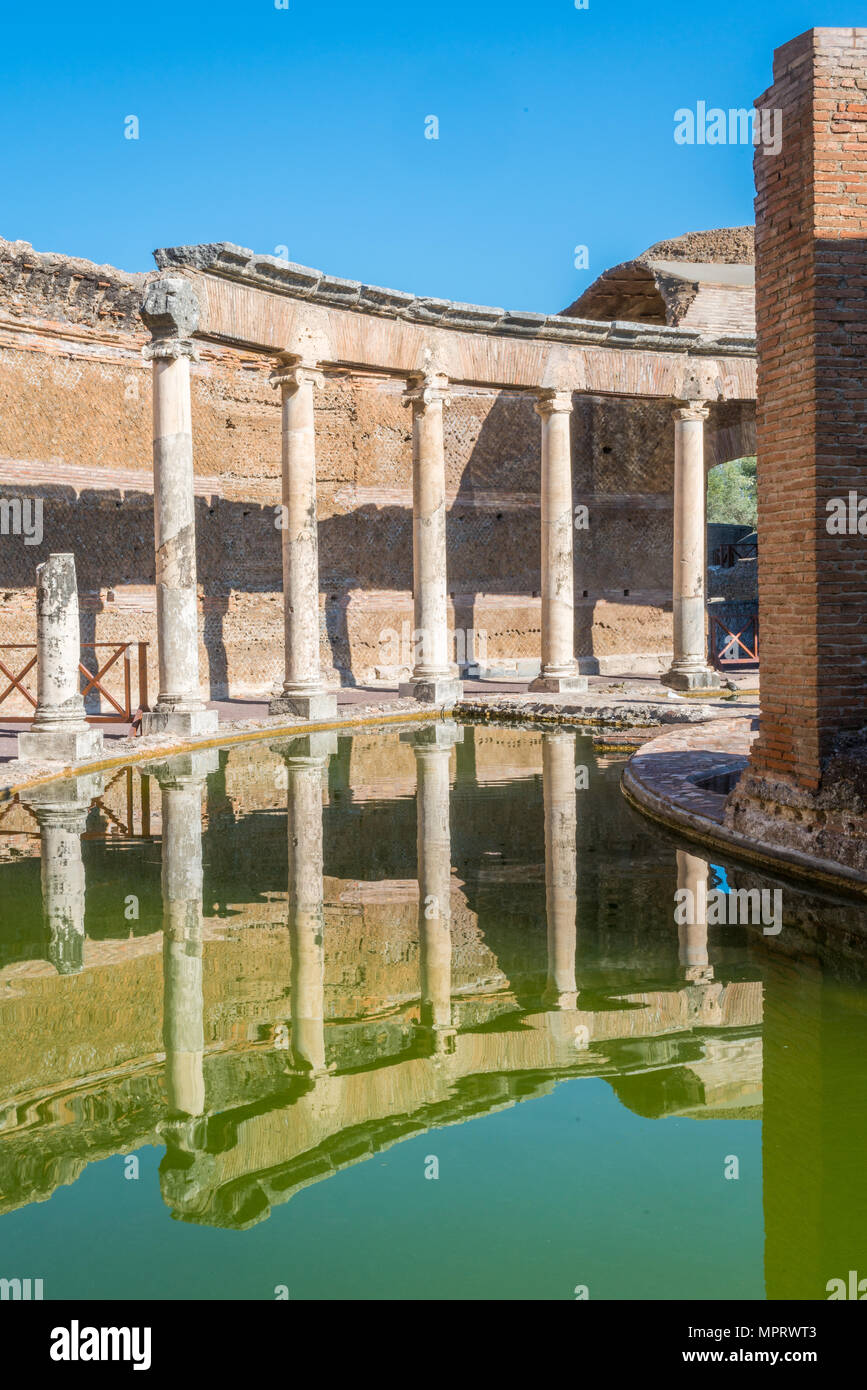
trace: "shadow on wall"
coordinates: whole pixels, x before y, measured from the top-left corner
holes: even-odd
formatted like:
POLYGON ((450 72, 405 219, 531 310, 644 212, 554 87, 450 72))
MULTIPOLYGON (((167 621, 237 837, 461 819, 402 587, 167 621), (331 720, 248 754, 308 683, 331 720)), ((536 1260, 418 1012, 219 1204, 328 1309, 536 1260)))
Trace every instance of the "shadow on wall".
MULTIPOLYGON (((590 505, 590 529, 576 531, 576 654, 594 659, 594 613, 601 594, 635 611, 634 627, 639 631, 648 602, 665 607, 661 596, 670 595, 673 438, 670 407, 666 404, 576 396, 573 420, 574 501, 590 505)), ((495 644, 511 641, 538 655, 540 633, 527 634, 522 598, 538 598, 540 587, 540 425, 531 397, 502 391, 481 419, 476 397, 456 395, 446 415, 446 456, 466 451, 466 438, 475 435, 447 517, 448 579, 457 629, 479 631, 481 595, 501 604, 495 644)), ((230 666, 225 633, 232 595, 268 597, 274 608, 265 612, 254 604, 233 613, 231 670, 263 671, 263 644, 270 645, 279 668, 282 645, 282 579, 278 511, 279 482, 274 478, 274 504, 196 497, 197 574, 203 597, 205 650, 211 699, 229 694, 230 666)), ((97 612, 110 608, 93 599, 101 590, 146 588, 154 584, 153 499, 149 493, 84 490, 62 486, 20 487, 3 487, 3 496, 42 498, 44 519, 42 544, 25 546, 21 537, 0 537, 0 598, 34 587, 36 566, 54 551, 74 552, 82 604, 82 641, 94 641, 97 612)), ((349 630, 349 604, 357 590, 407 595, 412 589, 412 507, 366 504, 319 521, 320 586, 325 595, 324 626, 332 663, 344 685, 356 685, 360 667, 377 660, 360 661, 349 630)), ((747 452, 752 423, 749 409, 716 406, 709 454, 747 452)), ((133 604, 122 637, 154 640, 152 610, 146 622, 133 604)), ((34 623, 28 614, 27 631, 0 630, 5 641, 34 641, 34 623)), ((410 420, 407 411, 405 489, 411 487, 410 420)), ((381 638, 376 621, 367 631, 371 645, 381 638)), ((396 621, 386 607, 382 613, 382 630, 396 621)), ((453 472, 446 485, 455 492, 453 472)))

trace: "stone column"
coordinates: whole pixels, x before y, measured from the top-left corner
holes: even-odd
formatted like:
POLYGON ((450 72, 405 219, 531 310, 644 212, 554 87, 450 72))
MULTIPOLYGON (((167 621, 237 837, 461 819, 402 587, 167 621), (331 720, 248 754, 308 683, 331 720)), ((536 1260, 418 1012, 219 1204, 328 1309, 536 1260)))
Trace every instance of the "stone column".
POLYGON ((686 901, 694 908, 688 915, 691 920, 678 924, 679 958, 684 980, 690 983, 708 983, 714 979, 714 971, 709 961, 708 946, 708 922, 707 918, 708 900, 709 867, 707 861, 679 849, 676 853, 678 891, 688 890, 691 895, 686 901))
POLYGON ((161 789, 164 1004, 163 1027, 168 1108, 171 1116, 198 1117, 205 1109, 203 1065, 204 1044, 202 960, 202 796, 206 777, 217 769, 220 758, 216 749, 176 756, 146 769, 156 777, 161 789))
POLYGON ((550 693, 587 691, 587 678, 579 675, 574 653, 574 611, 573 504, 570 427, 572 400, 570 392, 545 391, 540 396, 535 409, 542 419, 541 516, 542 662, 540 675, 530 686, 531 691, 550 693))
POLYGON ((41 843, 40 847, 43 919, 48 937, 48 958, 60 975, 74 974, 82 970, 85 938, 85 871, 82 854, 81 838, 85 830, 88 812, 94 799, 101 794, 103 783, 99 774, 67 779, 43 788, 35 788, 20 798, 35 814, 40 827, 41 843))
POLYGON ((452 1024, 451 981, 452 948, 451 925, 450 757, 452 747, 463 739, 463 731, 453 723, 433 724, 405 736, 413 747, 417 768, 417 868, 419 889, 420 989, 420 1033, 435 1054, 453 1051, 456 1031, 452 1024))
POLYGON ((29 730, 18 735, 18 756, 23 759, 71 762, 98 755, 103 747, 103 731, 87 724, 83 699, 80 692, 79 666, 81 651, 75 563, 73 554, 54 554, 37 568, 37 706, 34 720, 29 730))
POLYGON ((443 405, 448 402, 448 379, 442 374, 413 376, 403 402, 413 410, 413 587, 416 658, 411 680, 400 685, 399 693, 429 703, 453 703, 461 699, 463 687, 451 658, 448 624, 447 587, 446 504, 443 405))
POLYGON ((675 429, 673 577, 673 628, 674 654, 671 668, 660 680, 675 691, 719 687, 719 675, 708 665, 706 631, 706 479, 704 460, 704 424, 709 412, 703 401, 688 401, 674 410, 675 429))
POLYGON ((575 1010, 577 1003, 577 987, 575 965, 577 938, 577 828, 574 733, 558 732, 543 734, 543 793, 544 807, 548 972, 544 1001, 547 1007, 559 1010, 575 1010))
POLYGON ((198 607, 196 561, 195 504, 189 368, 195 350, 190 336, 198 326, 199 308, 194 287, 183 277, 166 276, 148 285, 140 313, 153 338, 143 354, 153 362, 153 445, 156 596, 159 657, 159 696, 153 711, 143 714, 142 734, 197 734, 217 730, 218 716, 207 709, 201 697, 198 655, 198 607))
POLYGON ((337 736, 329 732, 299 737, 273 748, 284 759, 288 776, 288 919, 291 960, 290 998, 291 1008, 291 1048, 293 1069, 311 1079, 329 1070, 326 1060, 325 1037, 325 921, 323 887, 323 812, 322 803, 323 773, 337 747, 337 736))
POLYGON ((289 356, 270 378, 282 393, 282 549, 285 639, 285 676, 282 690, 271 702, 269 713, 313 720, 328 720, 336 717, 336 695, 327 689, 320 670, 320 622, 314 390, 325 382, 321 374, 296 356, 289 356))

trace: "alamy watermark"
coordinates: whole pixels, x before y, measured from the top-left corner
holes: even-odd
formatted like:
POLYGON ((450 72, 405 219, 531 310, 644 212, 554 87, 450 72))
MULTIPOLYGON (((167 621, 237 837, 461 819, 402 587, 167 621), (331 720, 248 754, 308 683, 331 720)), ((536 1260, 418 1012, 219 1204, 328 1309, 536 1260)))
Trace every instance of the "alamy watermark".
POLYGON ((149 1327, 110 1327, 80 1326, 78 1320, 73 1319, 69 1327, 58 1326, 51 1330, 50 1358, 54 1361, 116 1361, 132 1362, 133 1370, 148 1370, 151 1365, 151 1346, 152 1332, 149 1327))
POLYGON ((41 545, 43 538, 43 498, 0 498, 0 536, 14 535, 23 538, 25 546, 41 545))
POLYGON ((44 1282, 42 1278, 0 1278, 0 1301, 41 1301, 44 1296, 43 1290, 44 1282))
POLYGON ((852 1300, 863 1301, 867 1300, 867 1278, 860 1278, 857 1270, 848 1270, 848 1282, 840 1277, 830 1279, 826 1285, 826 1291, 828 1295, 828 1301, 839 1300, 852 1300))
POLYGON ((766 155, 778 155, 782 147, 782 109, 753 110, 745 108, 726 109, 707 106, 705 101, 697 101, 695 109, 679 108, 674 114, 674 142, 680 145, 746 145, 761 146, 766 155))
POLYGON ((850 490, 847 498, 832 497, 826 504, 828 515, 826 522, 826 529, 829 535, 858 535, 867 536, 867 497, 860 498, 855 490, 850 490))
POLYGON ((693 926, 705 923, 710 926, 725 925, 762 925, 764 935, 778 935, 782 928, 782 890, 746 889, 725 891, 721 889, 708 890, 706 884, 699 882, 698 891, 683 887, 675 892, 675 924, 693 926))
MULTIPOLYGON (((409 621, 404 621, 399 634, 396 629, 388 628, 381 631, 378 637, 380 646, 379 665, 385 667, 413 668, 432 659, 434 655, 434 643, 431 634, 423 629, 413 629, 409 621)), ((487 658, 487 631, 470 628, 450 630, 447 635, 450 659, 460 666, 485 662, 487 658)))

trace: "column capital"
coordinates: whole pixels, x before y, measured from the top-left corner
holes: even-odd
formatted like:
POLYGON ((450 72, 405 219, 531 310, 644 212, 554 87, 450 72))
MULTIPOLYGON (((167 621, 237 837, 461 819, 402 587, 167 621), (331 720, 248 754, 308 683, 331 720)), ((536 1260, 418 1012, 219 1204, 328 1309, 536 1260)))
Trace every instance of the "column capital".
POLYGON ((181 754, 159 761, 148 762, 141 765, 142 772, 154 777, 162 789, 181 790, 188 788, 203 787, 208 775, 215 773, 219 767, 219 755, 217 749, 205 749, 185 754, 181 754))
POLYGON ((448 405, 452 402, 449 393, 449 380, 446 374, 437 372, 432 374, 420 373, 411 373, 407 380, 407 388, 403 397, 403 404, 421 412, 437 402, 448 405))
POLYGON ((400 734, 400 741, 410 744, 417 756, 434 753, 445 752, 449 753, 455 745, 464 741, 463 728, 453 721, 438 720, 425 725, 421 728, 400 734))
POLYGON ((682 421, 705 421, 709 415, 709 409, 707 403, 702 400, 687 400, 678 402, 675 406, 673 412, 675 420, 682 421))
POLYGON ((319 389, 325 388, 325 376, 315 362, 294 354, 286 354, 268 378, 272 386, 281 388, 284 396, 298 390, 301 386, 310 384, 319 389))
POLYGON ((200 308, 197 294, 189 280, 181 276, 163 276, 147 285, 139 312, 144 324, 150 330, 152 341, 143 347, 143 356, 148 360, 164 358, 175 359, 182 357, 197 358, 197 351, 191 339, 199 324, 200 308))
POLYGON ((543 417, 556 413, 571 413, 573 409, 572 395, 571 391, 560 390, 545 388, 538 391, 535 407, 536 413, 543 417))
POLYGON ((278 755, 289 769, 315 767, 323 770, 331 757, 337 753, 337 734, 331 730, 298 736, 269 746, 271 751, 278 755))

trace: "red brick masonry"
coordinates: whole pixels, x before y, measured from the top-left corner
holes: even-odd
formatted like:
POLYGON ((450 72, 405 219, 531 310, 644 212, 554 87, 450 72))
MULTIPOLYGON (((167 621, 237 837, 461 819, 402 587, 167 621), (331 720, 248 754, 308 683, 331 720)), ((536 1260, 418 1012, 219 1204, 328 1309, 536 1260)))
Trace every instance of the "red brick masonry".
POLYGON ((712 848, 729 851, 736 857, 805 879, 867 895, 867 871, 860 867, 840 863, 835 853, 838 831, 833 815, 827 817, 826 840, 820 832, 807 851, 786 840, 791 824, 784 816, 744 833, 727 824, 725 795, 698 784, 706 778, 745 767, 756 736, 756 721, 747 714, 697 725, 680 726, 646 743, 629 760, 622 779, 623 791, 631 803, 655 819, 712 848))

